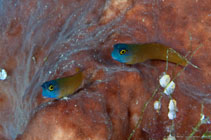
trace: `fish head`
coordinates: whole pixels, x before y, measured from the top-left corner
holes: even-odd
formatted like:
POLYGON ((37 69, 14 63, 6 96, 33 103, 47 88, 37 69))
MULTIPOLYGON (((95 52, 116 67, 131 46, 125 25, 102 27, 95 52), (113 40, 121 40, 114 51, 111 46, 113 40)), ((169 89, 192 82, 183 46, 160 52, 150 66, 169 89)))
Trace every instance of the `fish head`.
POLYGON ((121 43, 117 43, 119 44, 115 44, 113 47, 113 50, 111 55, 113 59, 122 63, 126 63, 129 64, 131 62, 133 54, 131 47, 126 44, 121 43))
POLYGON ((52 81, 48 81, 42 84, 42 95, 47 98, 59 98, 59 86, 57 81, 55 80, 50 80, 52 81))

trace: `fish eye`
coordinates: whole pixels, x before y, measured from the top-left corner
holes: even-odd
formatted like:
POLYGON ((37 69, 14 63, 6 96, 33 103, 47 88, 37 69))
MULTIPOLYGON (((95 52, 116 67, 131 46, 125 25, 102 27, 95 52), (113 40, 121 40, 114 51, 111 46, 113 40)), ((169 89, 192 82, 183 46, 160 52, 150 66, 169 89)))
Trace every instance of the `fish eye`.
POLYGON ((120 50, 119 54, 120 52, 120 56, 121 55, 125 54, 127 51, 126 49, 121 49, 123 50, 120 50))
POLYGON ((53 85, 49 85, 48 90, 50 91, 54 90, 54 86, 53 85))

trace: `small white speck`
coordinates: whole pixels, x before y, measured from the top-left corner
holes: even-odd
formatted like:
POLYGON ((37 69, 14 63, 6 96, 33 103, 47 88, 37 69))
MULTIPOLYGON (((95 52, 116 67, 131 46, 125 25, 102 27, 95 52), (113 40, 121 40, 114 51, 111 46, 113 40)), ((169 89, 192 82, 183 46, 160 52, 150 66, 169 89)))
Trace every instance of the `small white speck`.
POLYGON ((201 121, 205 119, 205 115, 203 114, 201 114, 201 118, 200 119, 201 121))
POLYGON ((139 103, 138 99, 137 101, 136 99, 136 105, 140 104, 139 103))
POLYGON ((175 84, 174 81, 171 81, 166 87, 164 90, 164 93, 167 95, 169 95, 173 93, 175 88, 175 84))
POLYGON ((48 102, 49 105, 53 103, 52 102, 48 102))
POLYGON ((166 132, 170 133, 174 130, 172 130, 172 125, 167 125, 166 128, 166 132))
POLYGON ((53 72, 49 71, 49 75, 50 74, 53 72))
POLYGON ((110 70, 106 67, 105 66, 105 71, 108 72, 110 70))
POLYGON ((157 111, 159 111, 161 107, 161 105, 160 101, 155 101, 154 104, 154 109, 157 111))
POLYGON ((211 122, 209 118, 210 117, 205 117, 205 115, 203 114, 201 114, 201 118, 200 119, 202 124, 211 124, 211 122))
POLYGON ((46 62, 48 58, 49 57, 44 57, 43 61, 46 62))
POLYGON ((77 104, 75 104, 74 107, 77 107, 77 104))
POLYGON ((0 67, 0 80, 5 80, 7 77, 7 73, 5 69, 1 69, 0 67))
POLYGON ((64 69, 65 69, 69 66, 66 65, 61 68, 64 69))
POLYGON ((145 22, 145 20, 146 19, 142 18, 142 22, 145 22))
POLYGON ((174 111, 169 111, 168 113, 168 117, 171 121, 172 120, 176 118, 176 112, 174 111))
POLYGON ((96 82, 102 82, 101 78, 100 80, 96 80, 96 82))
POLYGON ((68 100, 70 98, 66 97, 63 97, 62 100, 68 100))
POLYGON ((32 56, 32 59, 34 63, 36 63, 36 59, 35 56, 32 56))
POLYGON ((167 140, 176 140, 175 136, 173 136, 170 134, 167 138, 167 140))
POLYGON ((132 117, 132 120, 135 125, 138 121, 139 119, 139 118, 138 114, 134 114, 132 117))
POLYGON ((163 77, 162 75, 159 81, 159 82, 161 86, 161 87, 165 88, 168 84, 170 81, 170 76, 168 74, 164 74, 163 77))
POLYGON ((102 62, 102 60, 100 59, 97 61, 102 62))

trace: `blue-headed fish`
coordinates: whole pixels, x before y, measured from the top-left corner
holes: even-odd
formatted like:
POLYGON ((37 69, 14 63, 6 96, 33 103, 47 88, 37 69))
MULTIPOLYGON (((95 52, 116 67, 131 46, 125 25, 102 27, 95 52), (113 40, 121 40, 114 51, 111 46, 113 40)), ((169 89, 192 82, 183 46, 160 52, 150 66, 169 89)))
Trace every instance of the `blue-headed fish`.
POLYGON ((159 43, 154 43, 136 44, 131 44, 117 43, 119 44, 115 44, 111 55, 113 59, 122 63, 130 64, 134 64, 143 62, 147 60, 165 60, 166 62, 167 56, 167 50, 169 50, 168 53, 168 62, 174 63, 178 64, 182 66, 186 66, 188 64, 192 65, 193 67, 198 68, 198 67, 189 62, 185 57, 181 55, 173 49, 169 47, 159 43))
POLYGON ((70 76, 57 79, 45 82, 42 85, 42 94, 44 97, 51 98, 60 98, 66 96, 67 96, 74 93, 80 87, 82 83, 84 78, 83 73, 83 71, 80 71, 75 74, 70 76))

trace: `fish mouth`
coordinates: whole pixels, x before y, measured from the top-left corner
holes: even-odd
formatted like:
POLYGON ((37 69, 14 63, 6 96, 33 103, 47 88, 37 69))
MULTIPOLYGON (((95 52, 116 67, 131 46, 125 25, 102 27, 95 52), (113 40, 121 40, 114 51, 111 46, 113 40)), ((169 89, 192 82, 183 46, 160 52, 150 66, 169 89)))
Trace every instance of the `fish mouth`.
POLYGON ((117 60, 117 58, 114 52, 114 50, 111 55, 114 60, 117 60))
POLYGON ((113 57, 111 58, 117 61, 122 63, 122 61, 123 60, 119 59, 118 54, 117 56, 114 50, 111 55, 113 57))
POLYGON ((115 52, 112 52, 111 57, 112 55, 112 59, 121 63, 125 63, 123 60, 119 59, 117 55, 116 56, 115 52))

